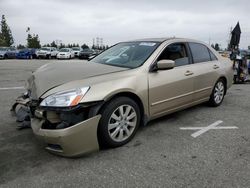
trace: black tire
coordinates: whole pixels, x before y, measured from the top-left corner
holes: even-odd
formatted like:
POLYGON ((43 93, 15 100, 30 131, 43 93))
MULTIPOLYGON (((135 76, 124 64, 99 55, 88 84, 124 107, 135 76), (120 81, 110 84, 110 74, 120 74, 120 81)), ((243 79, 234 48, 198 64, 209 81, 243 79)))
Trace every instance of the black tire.
MULTIPOLYGON (((101 117, 98 128, 98 137, 100 146, 105 148, 109 148, 118 147, 123 145, 129 142, 134 136, 140 124, 141 118, 140 110, 138 105, 135 101, 130 98, 126 97, 117 97, 105 104, 102 109, 101 112, 102 117, 101 117), (132 132, 130 136, 124 140, 119 142, 113 140, 110 135, 108 128, 108 125, 111 118, 111 116, 117 108, 122 105, 128 105, 132 107, 137 116, 136 119, 136 123, 135 128, 130 132, 132 132)), ((124 133, 126 132, 123 129, 124 133)))
POLYGON ((226 91, 226 84, 224 79, 219 79, 216 83, 214 87, 211 96, 210 94, 210 98, 208 104, 213 107, 215 107, 220 106, 223 101, 226 91), (221 98, 222 96, 221 100, 216 101, 215 97, 216 93, 216 89, 218 85, 218 84, 222 84, 223 88, 223 92, 222 93, 221 91, 221 98), (222 94, 223 93, 223 95, 222 94))

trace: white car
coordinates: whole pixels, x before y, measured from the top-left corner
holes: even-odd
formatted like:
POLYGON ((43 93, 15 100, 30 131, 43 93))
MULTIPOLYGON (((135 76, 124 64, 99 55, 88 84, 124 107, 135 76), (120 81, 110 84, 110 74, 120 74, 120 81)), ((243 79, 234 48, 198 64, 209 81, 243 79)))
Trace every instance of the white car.
POLYGON ((82 47, 72 47, 72 49, 74 53, 75 57, 79 57, 79 54, 82 49, 80 48, 82 47))
POLYGON ((74 58, 74 51, 70 48, 63 48, 61 49, 60 49, 59 53, 57 55, 57 59, 69 59, 74 58))
POLYGON ((37 51, 36 54, 37 58, 48 58, 48 59, 52 58, 56 58, 57 54, 58 54, 58 52, 57 48, 53 47, 43 47, 37 51))

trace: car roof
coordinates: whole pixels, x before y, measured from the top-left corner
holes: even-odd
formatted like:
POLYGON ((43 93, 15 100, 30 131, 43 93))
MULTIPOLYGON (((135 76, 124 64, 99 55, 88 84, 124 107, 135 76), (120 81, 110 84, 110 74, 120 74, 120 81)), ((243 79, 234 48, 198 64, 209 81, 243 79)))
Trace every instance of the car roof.
POLYGON ((138 41, 149 42, 161 42, 161 43, 169 40, 173 40, 185 42, 193 42, 204 43, 202 42, 197 40, 184 38, 172 37, 167 37, 163 38, 149 38, 139 39, 127 41, 124 42, 134 42, 138 41))

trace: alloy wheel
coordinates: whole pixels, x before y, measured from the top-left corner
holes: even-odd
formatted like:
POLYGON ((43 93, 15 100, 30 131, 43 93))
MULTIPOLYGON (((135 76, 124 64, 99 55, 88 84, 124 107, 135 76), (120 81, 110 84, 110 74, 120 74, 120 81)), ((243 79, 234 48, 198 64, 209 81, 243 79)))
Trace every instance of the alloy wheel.
POLYGON ((108 129, 109 135, 111 139, 117 142, 121 142, 125 140, 130 137, 133 133, 135 129, 137 121, 137 114, 135 110, 132 106, 125 104, 127 105, 122 105, 115 109, 108 121, 108 129))
POLYGON ((224 90, 224 85, 222 81, 219 81, 216 85, 214 91, 214 101, 218 104, 220 104, 222 101, 224 96, 225 88, 224 90))

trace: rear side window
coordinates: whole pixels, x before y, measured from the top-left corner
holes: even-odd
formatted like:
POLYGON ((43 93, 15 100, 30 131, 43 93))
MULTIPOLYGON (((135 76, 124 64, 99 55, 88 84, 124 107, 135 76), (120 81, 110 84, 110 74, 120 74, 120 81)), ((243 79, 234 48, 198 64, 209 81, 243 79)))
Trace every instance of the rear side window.
POLYGON ((199 63, 203 62, 210 61, 210 55, 208 49, 205 45, 197 43, 189 43, 190 48, 193 58, 194 63, 199 63))
POLYGON ((185 44, 181 43, 173 43, 175 44, 171 44, 165 48, 161 55, 159 56, 158 61, 164 59, 171 60, 175 61, 175 66, 179 66, 188 65, 189 63, 189 59, 187 53, 186 47, 185 44))

